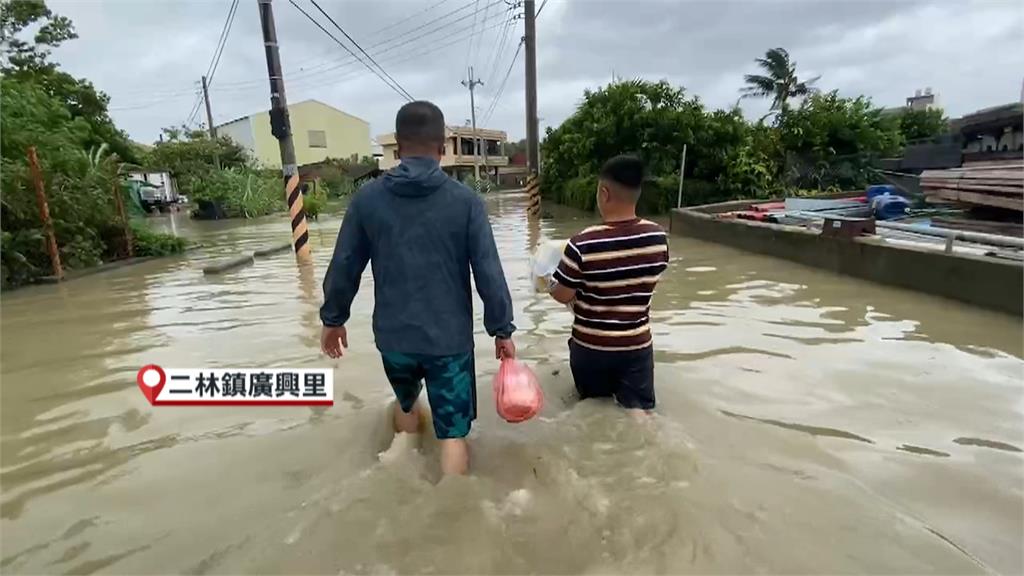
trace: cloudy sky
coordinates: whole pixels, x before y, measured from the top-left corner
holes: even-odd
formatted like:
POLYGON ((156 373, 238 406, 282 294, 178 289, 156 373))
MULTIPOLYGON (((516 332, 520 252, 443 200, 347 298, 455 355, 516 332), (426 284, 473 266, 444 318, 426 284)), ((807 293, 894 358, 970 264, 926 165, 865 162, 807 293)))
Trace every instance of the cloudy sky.
MULTIPOLYGON (((646 0, 549 0, 538 16, 539 115, 542 127, 557 124, 571 114, 585 88, 603 86, 613 77, 670 80, 714 107, 729 107, 736 103, 744 74, 756 71, 752 61, 770 47, 784 46, 796 61, 799 76, 823 75, 818 86, 847 95, 867 94, 880 106, 897 106, 917 89, 931 87, 950 116, 1021 99, 1024 68, 1024 2, 941 0, 755 0, 733 1, 646 0)), ((478 121, 486 127, 507 130, 512 139, 524 136, 523 53, 513 60, 522 32, 522 20, 507 18, 521 11, 508 0, 318 0, 321 6, 413 97, 432 100, 442 107, 450 124, 469 122, 469 93, 460 83, 471 64, 484 83, 477 91, 478 121), (493 101, 512 66, 499 100, 493 101)), ((136 141, 153 142, 162 127, 187 122, 194 107, 199 78, 207 71, 232 0, 48 0, 50 8, 73 19, 80 37, 57 50, 54 57, 67 71, 90 79, 111 97, 111 115, 136 141)), ((391 131, 394 113, 405 100, 355 60, 286 0, 273 0, 289 102, 314 98, 370 121, 373 135, 391 131)), ((215 124, 268 108, 269 94, 256 0, 241 0, 210 92, 215 124)), ((745 100, 742 105, 750 117, 768 108, 765 103, 745 100)), ((330 29, 331 25, 305 0, 294 0, 330 29)), ((206 122, 202 110, 194 121, 206 122)))

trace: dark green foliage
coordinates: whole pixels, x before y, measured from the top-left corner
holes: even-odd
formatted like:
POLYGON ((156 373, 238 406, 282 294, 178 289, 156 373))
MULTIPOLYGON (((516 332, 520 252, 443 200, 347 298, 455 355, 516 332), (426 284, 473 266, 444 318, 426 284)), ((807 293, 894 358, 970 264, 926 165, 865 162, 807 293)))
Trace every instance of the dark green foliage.
POLYGON ((905 141, 932 138, 948 131, 948 120, 944 115, 944 110, 937 108, 918 110, 906 109, 899 114, 899 129, 905 141))
POLYGON ((785 184, 799 188, 826 189, 836 187, 843 189, 860 188, 870 182, 874 173, 871 166, 880 158, 898 155, 902 142, 897 118, 885 115, 865 97, 842 98, 835 91, 825 94, 815 94, 805 100, 800 107, 782 111, 777 120, 779 142, 785 153, 785 184))
POLYGON ((229 217, 254 218, 286 209, 283 180, 275 172, 242 167, 209 172, 205 177, 193 180, 190 192, 193 201, 204 200, 216 203, 223 207, 229 217))
POLYGON ((182 253, 186 246, 186 240, 170 235, 152 231, 145 225, 138 223, 132 223, 134 252, 136 257, 163 256, 182 253))
MULTIPOLYGON (((746 142, 750 128, 739 110, 707 112, 697 98, 686 98, 682 89, 672 87, 666 81, 654 82, 635 80, 613 84, 596 91, 586 91, 582 102, 575 113, 555 130, 549 129, 542 145, 543 168, 542 181, 545 195, 557 201, 590 210, 595 204, 596 176, 603 161, 618 154, 635 153, 644 159, 651 181, 645 187, 641 208, 650 212, 664 211, 675 205, 678 188, 678 174, 684 142, 687 146, 686 178, 707 182, 717 181, 736 147, 746 142)), ((711 188, 703 186, 701 196, 710 195, 711 188)))
POLYGON ((596 175, 602 162, 616 154, 635 153, 643 158, 650 174, 638 209, 646 213, 663 212, 677 205, 679 160, 684 142, 687 146, 686 177, 683 193, 684 206, 743 198, 768 198, 814 190, 857 189, 875 180, 873 165, 878 159, 897 154, 903 141, 898 117, 886 116, 866 98, 841 98, 835 93, 811 93, 797 108, 782 105, 772 124, 747 122, 739 109, 707 111, 697 98, 686 98, 683 91, 665 83, 636 80, 614 84, 596 91, 587 91, 575 113, 556 129, 549 129, 542 145, 542 189, 547 197, 558 202, 590 210, 595 206, 596 175))
POLYGON ((121 162, 136 160, 136 151, 108 117, 106 95, 97 92, 87 80, 73 78, 48 61, 50 48, 76 36, 70 21, 49 11, 41 0, 20 0, 0 4, 0 23, 2 62, 0 84, 0 205, 0 227, 3 231, 0 255, 2 270, 0 282, 4 288, 23 284, 52 273, 44 242, 36 196, 25 155, 29 146, 36 146, 62 264, 69 269, 88 267, 123 254, 123 233, 115 206, 114 196, 121 162), (27 29, 36 29, 30 40, 23 38, 27 29))
POLYGON ((113 186, 116 181, 116 164, 108 157, 101 159, 95 152, 92 157, 99 161, 94 164, 85 147, 90 135, 90 125, 81 118, 73 118, 60 101, 46 94, 37 84, 6 78, 0 85, 3 103, 0 113, 1 151, 0 182, 3 209, 0 224, 5 232, 3 245, 4 285, 12 285, 37 276, 50 274, 49 259, 43 245, 38 207, 26 156, 27 147, 35 145, 44 177, 45 188, 63 263, 71 269, 97 264, 108 248, 104 242, 105 232, 114 222, 113 186))
POLYGON ((219 158, 222 169, 239 169, 247 167, 249 163, 246 151, 227 137, 220 137, 215 140, 210 138, 207 132, 201 130, 184 132, 173 128, 168 128, 163 130, 169 137, 165 141, 157 143, 145 156, 142 163, 145 168, 156 171, 169 171, 175 177, 179 190, 183 193, 200 198, 198 190, 202 185, 203 181, 211 177, 217 170, 215 161, 219 158))
POLYGON ((329 191, 320 179, 308 183, 308 190, 303 199, 303 205, 304 211, 308 217, 315 220, 323 210, 326 204, 329 191))

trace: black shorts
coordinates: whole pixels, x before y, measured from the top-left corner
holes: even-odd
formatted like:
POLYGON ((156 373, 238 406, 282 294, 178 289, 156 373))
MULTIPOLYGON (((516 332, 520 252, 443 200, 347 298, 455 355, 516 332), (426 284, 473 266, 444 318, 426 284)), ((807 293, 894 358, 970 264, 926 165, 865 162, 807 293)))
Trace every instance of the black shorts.
POLYGON ((592 349, 577 343, 571 338, 569 342, 570 356, 570 365, 576 388, 582 398, 614 396, 618 404, 625 408, 650 410, 655 407, 653 346, 626 351, 604 351, 592 349))

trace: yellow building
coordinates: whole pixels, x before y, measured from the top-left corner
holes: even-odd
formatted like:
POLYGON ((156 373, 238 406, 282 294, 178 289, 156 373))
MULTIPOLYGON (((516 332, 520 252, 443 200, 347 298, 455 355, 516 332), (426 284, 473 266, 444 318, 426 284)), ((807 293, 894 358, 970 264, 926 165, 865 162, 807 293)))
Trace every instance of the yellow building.
MULTIPOLYGON (((288 106, 297 164, 300 166, 320 162, 328 158, 338 159, 359 158, 372 155, 369 123, 316 100, 306 100, 288 106)), ((227 136, 247 150, 254 159, 265 167, 281 168, 279 143, 271 133, 269 112, 265 111, 228 122, 216 127, 218 135, 227 136)))
MULTIPOLYGON (((473 131, 471 127, 447 126, 446 131, 445 148, 441 163, 442 170, 459 179, 474 173, 474 160, 473 131)), ((499 168, 508 167, 509 161, 504 152, 504 146, 507 139, 506 133, 502 131, 477 128, 477 137, 481 139, 480 154, 481 178, 490 173, 492 180, 497 178, 499 168)), ((376 137, 382 149, 382 155, 379 160, 379 167, 383 170, 387 170, 399 164, 398 149, 394 132, 376 137)))

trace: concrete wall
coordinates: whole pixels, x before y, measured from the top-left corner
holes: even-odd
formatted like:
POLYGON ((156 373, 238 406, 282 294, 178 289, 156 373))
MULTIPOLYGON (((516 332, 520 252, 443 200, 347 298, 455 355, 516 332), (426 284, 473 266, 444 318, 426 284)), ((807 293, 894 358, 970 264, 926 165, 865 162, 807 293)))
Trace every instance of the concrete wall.
POLYGON ((751 251, 886 284, 943 296, 983 307, 1021 315, 1024 311, 1024 270, 1020 264, 998 259, 946 254, 942 252, 888 245, 876 238, 864 237, 853 240, 823 237, 817 232, 786 226, 738 220, 717 219, 713 215, 692 210, 674 210, 671 215, 670 233, 716 242, 751 251))
MULTIPOLYGON (((308 100, 288 106, 297 163, 302 165, 320 162, 328 158, 342 159, 348 158, 354 154, 360 157, 372 155, 369 124, 365 121, 315 100, 308 100), (310 147, 309 130, 318 130, 326 132, 326 148, 310 147)), ((253 157, 266 168, 281 168, 279 143, 271 132, 269 112, 261 112, 248 117, 253 143, 253 157)))
POLYGON ((248 151, 253 158, 256 158, 256 144, 254 136, 250 117, 245 117, 220 126, 216 128, 218 136, 227 136, 248 151))

